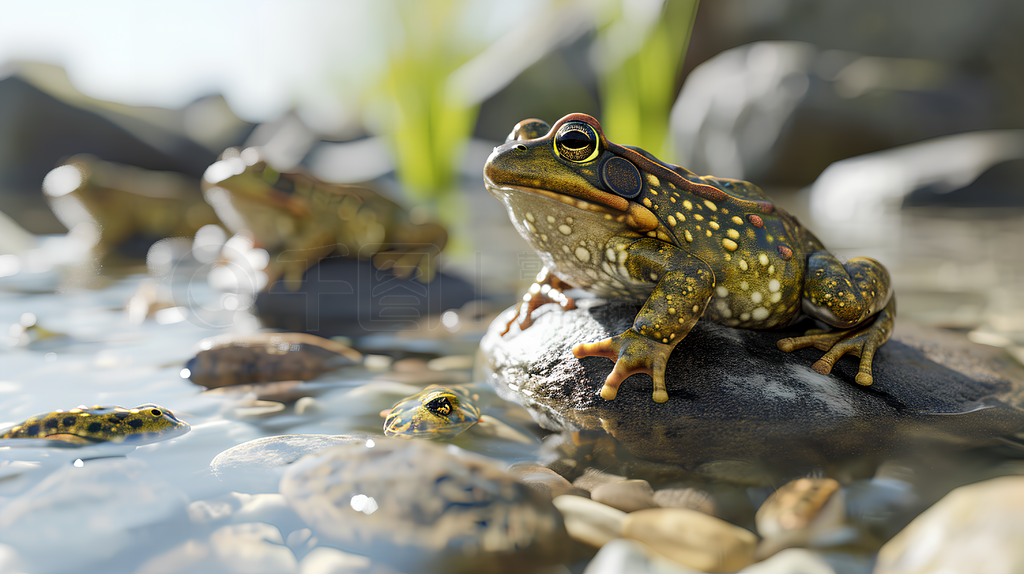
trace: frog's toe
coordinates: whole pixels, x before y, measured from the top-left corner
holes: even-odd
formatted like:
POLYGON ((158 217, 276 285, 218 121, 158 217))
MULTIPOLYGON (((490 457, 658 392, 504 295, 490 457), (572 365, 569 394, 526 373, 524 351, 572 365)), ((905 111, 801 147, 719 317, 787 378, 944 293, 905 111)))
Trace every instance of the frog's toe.
POLYGON ((668 400, 665 378, 667 360, 673 350, 671 346, 658 343, 640 335, 631 329, 620 335, 594 343, 580 344, 573 348, 573 354, 578 358, 590 356, 600 356, 616 361, 613 369, 606 379, 599 395, 606 400, 613 400, 617 395, 618 389, 625 380, 633 374, 642 373, 651 375, 654 382, 654 388, 652 397, 655 402, 662 403, 668 400))
POLYGON ((860 357, 859 370, 854 382, 862 386, 869 386, 873 383, 872 368, 873 357, 879 345, 886 341, 885 333, 880 333, 870 327, 859 331, 847 330, 778 340, 777 347, 786 352, 812 346, 826 353, 812 365, 812 369, 821 374, 830 374, 836 362, 843 356, 848 354, 860 357))

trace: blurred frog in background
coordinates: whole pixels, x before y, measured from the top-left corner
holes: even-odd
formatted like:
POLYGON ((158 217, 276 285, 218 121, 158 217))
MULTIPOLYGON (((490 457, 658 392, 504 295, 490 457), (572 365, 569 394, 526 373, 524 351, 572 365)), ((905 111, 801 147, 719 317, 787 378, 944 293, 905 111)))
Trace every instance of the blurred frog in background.
POLYGON ((372 260, 379 269, 390 269, 399 278, 415 277, 427 283, 435 276, 438 254, 447 243, 447 231, 438 224, 419 220, 393 201, 366 187, 327 183, 301 172, 281 172, 268 165, 258 147, 243 149, 229 147, 204 175, 202 186, 206 199, 229 229, 234 233, 247 232, 252 235, 256 247, 266 249, 271 255, 266 271, 269 286, 282 277, 287 289, 296 290, 301 283, 304 272, 323 258, 333 255, 372 260))

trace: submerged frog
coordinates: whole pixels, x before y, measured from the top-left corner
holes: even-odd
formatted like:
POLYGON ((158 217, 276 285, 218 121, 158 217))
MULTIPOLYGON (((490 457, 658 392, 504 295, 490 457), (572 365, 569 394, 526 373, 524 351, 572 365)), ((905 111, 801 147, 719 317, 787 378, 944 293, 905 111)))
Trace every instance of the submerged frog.
POLYGON ((454 437, 480 421, 481 415, 479 408, 474 404, 475 398, 469 390, 459 387, 450 388, 432 385, 416 395, 404 399, 387 411, 380 413, 385 416, 384 431, 385 436, 405 438, 425 438, 437 440, 445 440, 454 437))
POLYGON ((778 341, 778 347, 787 352, 810 346, 826 352, 812 367, 827 375, 840 357, 848 353, 861 357, 856 383, 871 385, 873 354, 891 335, 896 307, 888 271, 874 259, 856 258, 843 263, 826 251, 822 243, 790 214, 772 203, 758 187, 745 181, 697 175, 681 167, 664 163, 641 149, 609 143, 593 116, 570 113, 552 126, 534 118, 517 124, 504 144, 494 149, 483 170, 487 189, 504 204, 516 229, 539 254, 546 267, 517 312, 523 328, 529 326, 530 314, 539 304, 554 301, 571 306, 560 290, 572 285, 600 296, 644 303, 629 331, 602 341, 575 346, 575 357, 600 356, 617 361, 599 394, 607 400, 614 399, 622 382, 635 372, 652 374, 656 403, 668 400, 664 375, 668 357, 700 318, 747 330, 786 327, 806 314, 837 329, 778 341))
POLYGON ((80 406, 66 411, 60 410, 34 416, 16 425, 0 435, 0 439, 33 438, 55 440, 81 445, 108 442, 138 445, 156 442, 184 434, 190 430, 190 424, 180 420, 168 409, 152 404, 145 404, 131 409, 118 406, 80 406))
POLYGON ((330 254, 363 259, 371 258, 379 269, 391 269, 398 278, 408 278, 417 272, 420 281, 429 282, 435 274, 438 254, 447 243, 447 232, 438 224, 418 221, 396 203, 365 187, 327 183, 298 172, 280 172, 267 165, 258 147, 251 147, 241 151, 231 147, 205 173, 202 185, 206 199, 233 233, 247 231, 253 234, 257 246, 268 250, 272 257, 266 271, 269 277, 268 286, 283 276, 286 287, 293 290, 299 287, 305 270, 330 254))

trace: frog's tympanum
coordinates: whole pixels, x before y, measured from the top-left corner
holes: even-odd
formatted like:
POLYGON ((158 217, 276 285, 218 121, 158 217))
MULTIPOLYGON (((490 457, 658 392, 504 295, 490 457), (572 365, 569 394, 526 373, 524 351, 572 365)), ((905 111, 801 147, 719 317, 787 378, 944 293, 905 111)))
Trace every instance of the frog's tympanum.
POLYGON ((156 442, 186 433, 190 430, 190 424, 180 420, 168 409, 152 404, 146 404, 130 409, 117 406, 81 406, 67 410, 59 410, 34 416, 14 426, 0 436, 3 439, 32 438, 54 440, 83 445, 104 442, 111 442, 138 445, 156 442))
POLYGON ((437 264, 436 256, 447 242, 447 232, 438 224, 418 221, 396 203, 365 187, 327 183, 298 172, 280 172, 267 165, 258 148, 251 147, 241 151, 236 148, 226 150, 219 161, 208 168, 202 182, 205 197, 231 232, 249 232, 254 236, 256 246, 270 251, 271 259, 266 271, 269 277, 268 286, 283 275, 287 287, 294 290, 298 287, 307 268, 331 254, 362 259, 372 258, 379 269, 391 269, 400 278, 410 277, 418 270, 418 278, 425 283, 432 279, 437 264))
POLYGON ((404 399, 387 411, 380 413, 385 416, 384 431, 385 436, 404 438, 425 438, 440 440, 452 438, 480 421, 481 415, 480 411, 473 403, 473 396, 466 389, 459 387, 451 388, 432 385, 416 395, 404 399))
POLYGON ((870 386, 873 354, 892 332, 895 307, 888 271, 875 260, 860 257, 841 263, 796 218, 772 203, 756 185, 743 181, 697 175, 685 169, 659 160, 641 149, 609 143, 594 117, 578 113, 565 116, 552 127, 535 118, 518 123, 504 144, 494 149, 483 168, 487 189, 504 203, 517 230, 539 254, 546 267, 519 309, 521 329, 529 326, 531 311, 544 302, 557 301, 567 308, 572 303, 561 292, 566 286, 580 287, 601 297, 634 300, 643 305, 629 330, 606 340, 575 346, 575 357, 602 356, 617 361, 601 391, 602 398, 613 400, 621 383, 634 372, 651 374, 656 403, 668 400, 664 372, 671 353, 701 317, 733 328, 764 329, 788 326, 806 314, 836 329, 778 341, 783 352, 813 346, 826 353, 812 367, 826 375, 844 353, 861 357, 856 383, 870 386))

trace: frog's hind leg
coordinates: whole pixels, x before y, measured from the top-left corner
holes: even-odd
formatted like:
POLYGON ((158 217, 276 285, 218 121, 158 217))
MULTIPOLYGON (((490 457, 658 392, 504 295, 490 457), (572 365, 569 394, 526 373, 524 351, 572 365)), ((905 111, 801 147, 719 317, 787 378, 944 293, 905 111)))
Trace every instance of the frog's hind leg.
POLYGON ((896 307, 887 270, 877 261, 867 258, 855 258, 842 265, 832 254, 816 253, 809 258, 808 276, 804 286, 803 306, 805 313, 841 330, 824 333, 810 333, 802 337, 788 338, 777 341, 777 347, 786 352, 812 346, 826 352, 811 368, 822 374, 829 374, 837 360, 847 353, 860 357, 859 372, 855 379, 858 384, 867 386, 873 383, 872 368, 873 356, 878 347, 885 343, 892 333, 896 307))

